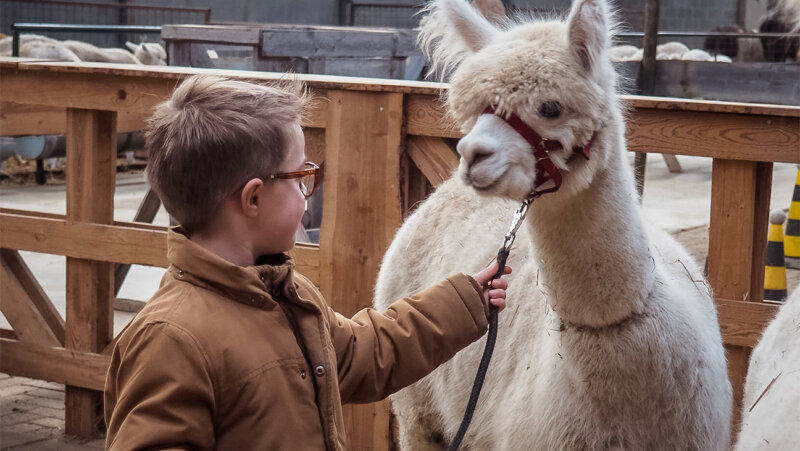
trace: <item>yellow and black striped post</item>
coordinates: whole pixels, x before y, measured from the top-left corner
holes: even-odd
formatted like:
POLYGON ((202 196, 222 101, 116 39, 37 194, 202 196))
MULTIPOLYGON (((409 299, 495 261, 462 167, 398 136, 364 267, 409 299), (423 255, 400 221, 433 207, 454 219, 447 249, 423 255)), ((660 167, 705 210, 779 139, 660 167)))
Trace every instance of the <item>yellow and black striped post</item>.
POLYGON ((785 232, 785 248, 786 266, 791 268, 800 269, 800 165, 798 165, 798 172, 794 188, 793 195, 789 210, 788 219, 785 232))
POLYGON ((786 219, 786 215, 782 210, 778 209, 772 211, 769 218, 770 223, 768 235, 767 252, 767 259, 765 269, 764 296, 764 300, 783 302, 787 296, 787 288, 786 269, 784 261, 783 224, 786 219))

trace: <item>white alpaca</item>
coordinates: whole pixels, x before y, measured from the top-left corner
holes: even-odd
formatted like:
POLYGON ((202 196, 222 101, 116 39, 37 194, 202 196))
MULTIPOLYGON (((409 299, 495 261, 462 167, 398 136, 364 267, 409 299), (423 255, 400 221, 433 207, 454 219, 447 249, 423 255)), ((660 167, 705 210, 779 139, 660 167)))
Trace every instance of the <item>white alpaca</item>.
POLYGON ((126 46, 133 52, 135 57, 144 64, 149 65, 166 65, 167 54, 163 47, 157 43, 149 43, 135 44, 131 42, 126 42, 126 46))
POLYGON ((89 43, 81 41, 68 40, 61 43, 74 52, 82 61, 93 62, 104 62, 126 64, 142 64, 132 53, 124 49, 118 48, 101 48, 89 43))
POLYGON ((608 55, 612 61, 628 61, 640 50, 638 47, 631 45, 619 45, 608 48, 608 55))
POLYGON ((800 31, 800 0, 778 0, 776 3, 775 9, 779 10, 782 14, 793 27, 794 31, 800 31))
POLYGON ((633 54, 626 58, 622 59, 622 61, 633 61, 638 62, 642 61, 643 57, 643 49, 639 48, 633 54))
POLYGON ((754 348, 749 365, 745 388, 743 407, 742 427, 736 446, 737 451, 766 450, 781 450, 796 449, 800 441, 800 411, 798 407, 800 403, 800 289, 796 289, 779 311, 776 317, 765 330, 759 344, 754 348))
MULTIPOLYGON (((376 287, 376 308, 385 309, 393 299, 408 295, 452 273, 477 271, 494 257, 516 206, 534 186, 535 162, 530 145, 499 116, 481 113, 491 104, 499 114, 515 114, 546 138, 560 141, 565 150, 551 152, 551 158, 563 171, 562 189, 535 200, 508 260, 515 272, 509 277, 508 308, 500 315, 497 344, 473 421, 463 443, 464 450, 579 450, 588 449, 671 450, 721 450, 728 449, 732 398, 716 311, 702 273, 685 250, 663 231, 643 225, 625 149, 624 116, 616 91, 616 77, 606 52, 611 36, 610 17, 604 0, 577 0, 566 22, 523 23, 500 32, 461 0, 441 0, 432 4, 420 38, 436 69, 454 69, 448 100, 449 113, 467 135, 457 145, 461 158, 458 174, 439 187, 402 226, 384 259, 376 287), (592 139, 591 160, 570 150, 592 139)), ((425 378, 392 396, 402 449, 437 449, 453 438, 461 420, 485 341, 481 338, 425 378)))
POLYGON ((800 289, 796 289, 779 311, 775 318, 765 330, 761 340, 753 351, 746 381, 743 411, 742 429, 736 446, 736 450, 780 450, 791 449, 800 443, 800 431, 797 427, 800 422, 800 412, 797 408, 800 403, 800 316, 800 289))
POLYGON ((656 49, 657 57, 658 60, 680 60, 685 53, 689 51, 689 48, 684 44, 676 41, 672 41, 664 44, 658 45, 656 49))
MULTIPOLYGON (((800 403, 800 287, 788 298, 763 333, 762 338, 752 352, 746 382, 743 402, 742 425, 736 445, 737 451, 766 450, 784 450, 796 448, 800 442, 800 411, 798 407, 800 403)), ((782 209, 771 213, 770 222, 774 224, 785 222, 786 216, 782 209)))
MULTIPOLYGON (((119 48, 101 48, 87 42, 70 40, 61 41, 40 35, 32 34, 22 34, 20 38, 20 57, 50 59, 60 61, 73 61, 104 62, 128 64, 166 65, 166 53, 160 44, 152 43, 134 44, 128 41, 126 45, 132 52, 119 48)), ((0 56, 10 56, 12 52, 12 37, 0 38, 0 56)))
POLYGON ((682 54, 679 59, 683 60, 694 61, 714 61, 714 57, 713 57, 707 52, 701 49, 692 49, 682 54))
MULTIPOLYGON (((22 57, 62 61, 81 62, 80 58, 68 48, 63 45, 60 41, 39 35, 31 34, 20 35, 19 55, 22 57)), ((9 36, 0 39, 0 56, 12 56, 12 41, 13 37, 9 36)))

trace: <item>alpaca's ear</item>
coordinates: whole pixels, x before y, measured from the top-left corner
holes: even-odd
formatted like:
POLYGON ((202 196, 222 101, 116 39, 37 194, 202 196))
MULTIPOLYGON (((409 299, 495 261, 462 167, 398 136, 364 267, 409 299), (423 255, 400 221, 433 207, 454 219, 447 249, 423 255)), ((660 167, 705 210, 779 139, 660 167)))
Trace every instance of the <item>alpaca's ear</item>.
POLYGON ((478 51, 487 45, 499 32, 490 22, 464 0, 438 0, 430 4, 426 9, 429 14, 423 19, 418 41, 423 50, 431 61, 432 70, 438 67, 446 72, 453 68, 465 57, 478 51))
POLYGON ((607 48, 609 40, 609 18, 607 14, 607 7, 604 0, 576 0, 573 4, 568 21, 570 50, 587 71, 591 71, 595 67, 607 48))
POLYGON ((130 51, 135 53, 138 47, 138 45, 130 41, 126 41, 125 45, 130 51))
POLYGON ((468 4, 463 0, 446 0, 440 1, 442 12, 446 18, 450 23, 450 27, 469 49, 473 52, 477 52, 490 42, 492 38, 497 32, 493 25, 477 10, 468 4))

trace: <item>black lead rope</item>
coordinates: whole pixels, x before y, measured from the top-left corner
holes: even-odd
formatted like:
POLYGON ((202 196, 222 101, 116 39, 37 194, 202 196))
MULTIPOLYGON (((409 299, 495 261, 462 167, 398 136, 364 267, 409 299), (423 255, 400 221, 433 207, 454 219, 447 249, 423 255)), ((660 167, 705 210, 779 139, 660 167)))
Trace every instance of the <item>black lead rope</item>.
MULTIPOLYGON (((458 431, 449 448, 450 451, 454 451, 458 449, 464 437, 471 422, 494 349, 497 335, 498 317, 498 308, 490 303, 489 308, 489 325, 486 345, 475 378, 465 413, 458 431)), ((503 274, 505 268, 506 260, 509 254, 509 250, 504 247, 499 250, 497 257, 499 268, 493 279, 500 278, 503 274)))
MULTIPOLYGON (((485 347, 473 385, 464 416, 455 437, 449 447, 449 451, 454 451, 458 449, 467 431, 472 419, 493 352, 497 336, 498 322, 498 308, 490 303, 489 308, 488 334, 485 347)), ((514 220, 497 255, 498 270, 492 280, 502 277, 510 251, 518 230, 533 200, 543 193, 535 191, 525 199, 520 207, 515 211, 514 220)))

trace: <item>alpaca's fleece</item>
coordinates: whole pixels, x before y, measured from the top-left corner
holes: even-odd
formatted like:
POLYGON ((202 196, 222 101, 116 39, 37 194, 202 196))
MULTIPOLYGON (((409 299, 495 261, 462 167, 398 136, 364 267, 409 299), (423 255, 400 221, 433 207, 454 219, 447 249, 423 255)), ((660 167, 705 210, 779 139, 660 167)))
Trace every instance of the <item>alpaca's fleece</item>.
POLYGON ((609 57, 614 61, 627 61, 631 58, 640 50, 638 47, 631 45, 617 45, 609 49, 609 57))
POLYGON ((163 47, 157 43, 147 43, 135 44, 130 41, 126 42, 126 47, 133 52, 134 56, 143 64, 148 65, 166 65, 167 54, 163 47))
POLYGON ((778 0, 776 3, 776 8, 793 28, 794 31, 800 31, 800 0, 778 0))
MULTIPOLYGON (((475 415, 463 445, 464 449, 515 450, 629 449, 633 450, 728 449, 730 431, 731 391, 715 307, 701 270, 671 237, 643 222, 625 152, 624 116, 616 92, 616 77, 607 52, 614 32, 613 19, 603 0, 576 0, 567 21, 530 22, 497 29, 461 0, 439 0, 430 6, 419 38, 435 70, 453 73, 447 100, 450 116, 466 134, 457 147, 462 159, 457 174, 438 188, 401 227, 384 259, 376 287, 376 308, 385 309, 391 302, 458 272, 473 274, 487 265, 496 254, 515 207, 535 184, 535 162, 530 145, 497 116, 481 113, 491 104, 501 115, 514 113, 546 138, 559 140, 566 150, 551 152, 551 157, 562 170, 563 184, 559 191, 539 198, 533 205, 511 253, 507 309, 500 315, 497 344, 475 415), (572 151, 592 139, 590 161, 572 151)), ((424 379, 392 396, 403 449, 439 449, 452 439, 460 423, 485 342, 480 339, 424 379)))
MULTIPOLYGON (((40 35, 30 34, 21 34, 20 39, 20 56, 25 57, 48 59, 52 60, 80 62, 80 61, 128 64, 166 65, 166 53, 161 45, 156 43, 145 43, 138 45, 129 42, 125 44, 132 50, 130 52, 121 48, 101 48, 89 43, 71 40, 61 41, 40 35)), ((12 52, 12 37, 0 38, 0 56, 10 56, 12 52)))
POLYGON ((743 405, 742 426, 736 446, 737 451, 766 450, 781 450, 796 449, 800 441, 800 411, 798 407, 800 403, 800 289, 796 289, 779 311, 776 317, 765 330, 761 339, 752 353, 746 380, 743 405))
POLYGON ((714 61, 714 58, 707 52, 701 49, 693 49, 684 53, 679 59, 691 61, 714 61))
MULTIPOLYGON (((57 40, 44 36, 32 34, 24 34, 20 36, 19 56, 23 57, 44 59, 57 61, 80 62, 80 58, 72 51, 57 40)), ((0 56, 11 56, 12 52, 12 42, 13 37, 9 36, 4 38, 0 39, 0 56)))
POLYGON ((103 62, 127 64, 141 64, 137 58, 130 52, 124 49, 118 48, 101 48, 89 43, 81 41, 68 40, 61 43, 74 52, 82 61, 93 62, 103 62))
POLYGON ((674 41, 663 44, 657 46, 656 51, 657 55, 657 59, 662 60, 680 60, 684 54, 690 51, 690 50, 684 43, 674 41))

